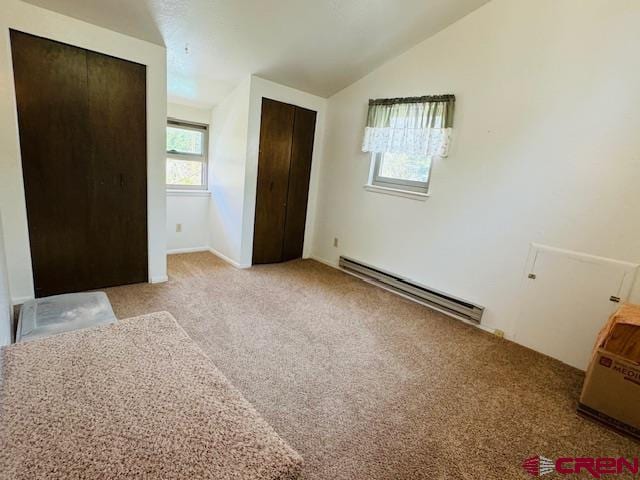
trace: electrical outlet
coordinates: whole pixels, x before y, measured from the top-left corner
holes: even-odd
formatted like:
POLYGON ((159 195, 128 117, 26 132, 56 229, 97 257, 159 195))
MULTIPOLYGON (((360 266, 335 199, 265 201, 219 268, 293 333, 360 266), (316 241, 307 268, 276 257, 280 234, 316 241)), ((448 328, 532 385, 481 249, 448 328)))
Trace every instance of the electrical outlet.
POLYGON ((176 232, 182 232, 182 224, 178 223, 180 224, 176 224, 176 232))
POLYGON ((336 236, 333 241, 333 245, 334 247, 338 247, 338 239, 336 236))
POLYGON ((494 335, 500 338, 504 338, 504 331, 503 331, 499 329, 495 329, 494 331, 494 335))

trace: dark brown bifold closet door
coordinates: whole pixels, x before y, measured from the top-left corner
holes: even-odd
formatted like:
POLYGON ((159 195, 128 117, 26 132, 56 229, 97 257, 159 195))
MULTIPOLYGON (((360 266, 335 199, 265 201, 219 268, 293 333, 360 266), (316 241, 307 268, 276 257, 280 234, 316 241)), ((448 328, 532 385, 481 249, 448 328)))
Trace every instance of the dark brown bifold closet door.
POLYGON ((146 130, 146 71, 144 66, 12 30, 11 39, 23 175, 36 297, 93 289, 147 280, 146 130))
POLYGON ((301 257, 303 245, 316 116, 316 112, 288 104, 264 98, 262 104, 259 159, 253 246, 253 264, 274 263, 301 257))
POLYGON ((92 256, 92 265, 101 274, 97 278, 100 287, 148 281, 147 229, 146 67, 142 65, 87 51, 89 95, 89 119, 92 138, 93 182, 90 182, 92 216, 90 221, 91 243, 93 251, 102 253, 92 256))
POLYGON ((296 107, 293 131, 286 214, 286 220, 284 233, 282 261, 290 260, 302 257, 306 218, 310 177, 316 118, 316 112, 298 107, 296 107))

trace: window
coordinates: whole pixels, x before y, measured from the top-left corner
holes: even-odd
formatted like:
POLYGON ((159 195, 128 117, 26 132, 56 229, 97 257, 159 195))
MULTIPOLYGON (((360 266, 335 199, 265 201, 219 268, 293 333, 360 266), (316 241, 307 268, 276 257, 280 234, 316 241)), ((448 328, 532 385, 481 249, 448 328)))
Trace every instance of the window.
POLYGON ((168 189, 188 189, 205 190, 207 186, 207 136, 208 130, 206 125, 193 124, 169 119, 167 129, 167 144, 166 181, 168 189))
POLYGON ((371 166, 369 182, 365 187, 378 186, 402 191, 402 196, 423 197, 428 192, 432 158, 447 158, 450 136, 453 124, 454 95, 434 95, 432 96, 380 99, 370 99, 362 147, 362 151, 371 153, 371 166))
POLYGON ((429 184, 431 165, 431 157, 427 156, 401 154, 397 153, 372 153, 372 159, 373 165, 370 183, 377 186, 412 191, 420 193, 427 193, 429 184))

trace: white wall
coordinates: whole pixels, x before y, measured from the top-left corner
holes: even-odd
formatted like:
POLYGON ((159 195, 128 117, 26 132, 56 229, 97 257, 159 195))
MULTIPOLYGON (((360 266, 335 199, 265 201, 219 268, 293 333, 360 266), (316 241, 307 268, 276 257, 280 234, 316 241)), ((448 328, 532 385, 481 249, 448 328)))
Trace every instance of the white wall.
MULTIPOLYGON (((209 192, 188 191, 184 192, 175 192, 167 191, 167 253, 174 253, 205 250, 209 249, 209 237, 208 218, 210 197, 209 192), (181 225, 181 231, 177 233, 177 225, 181 225)), ((211 118, 211 109, 199 108, 173 103, 167 103, 167 114, 168 118, 209 125, 211 118)))
POLYGON ((210 245, 213 251, 240 267, 241 254, 245 181, 249 104, 251 79, 247 78, 226 98, 213 109, 211 124, 212 128, 209 167, 209 185, 212 192, 209 216, 210 245))
POLYGON ((209 250, 209 232, 208 223, 210 198, 208 192, 204 194, 199 192, 167 192, 167 254, 209 250))
MULTIPOLYGON (((468 16, 386 64, 329 99, 327 125, 313 255, 334 264, 342 253, 488 307, 482 323, 505 330, 508 337, 512 337, 518 313, 523 273, 530 241, 617 259, 640 263, 640 109, 640 54, 640 7, 636 0, 494 0, 468 16), (434 162, 430 197, 424 202, 365 191, 369 168, 369 156, 360 152, 368 98, 454 93, 457 98, 452 148, 449 157, 434 162), (339 248, 333 248, 333 237, 339 237, 339 248)), ((638 284, 632 299, 640 301, 638 284)))
POLYGON ((34 296, 25 204, 22 177, 9 34, 10 28, 56 40, 147 65, 148 217, 149 245, 149 276, 151 281, 166 281, 166 207, 165 182, 166 58, 166 50, 162 47, 129 37, 16 0, 4 0, 0 20, 0 208, 3 212, 5 230, 4 234, 10 284, 14 302, 19 302, 34 296))
POLYGON ((172 119, 183 120, 191 122, 204 124, 208 125, 211 120, 212 109, 208 108, 202 108, 181 104, 169 102, 167 105, 167 117, 172 119))
POLYGON ((7 272, 5 251, 3 239, 3 230, 2 217, 0 214, 0 346, 11 344, 12 334, 12 324, 11 319, 13 313, 7 272))

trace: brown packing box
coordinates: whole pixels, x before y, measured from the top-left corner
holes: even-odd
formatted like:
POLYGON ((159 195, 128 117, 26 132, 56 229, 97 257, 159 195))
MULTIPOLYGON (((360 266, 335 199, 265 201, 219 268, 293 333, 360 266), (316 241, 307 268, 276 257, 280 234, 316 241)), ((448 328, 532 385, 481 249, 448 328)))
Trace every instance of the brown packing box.
POLYGON ((611 317, 600 333, 594 349, 594 353, 587 372, 578 408, 579 412, 606 424, 619 431, 640 439, 640 306, 627 304, 619 308, 611 317))
POLYGON ((620 431, 640 439, 640 366, 617 355, 608 352, 601 348, 596 353, 595 360, 589 367, 578 407, 579 411, 620 431))
POLYGON ((638 325, 625 323, 616 323, 613 327, 603 347, 605 351, 615 353, 630 361, 640 364, 640 328, 638 325))

